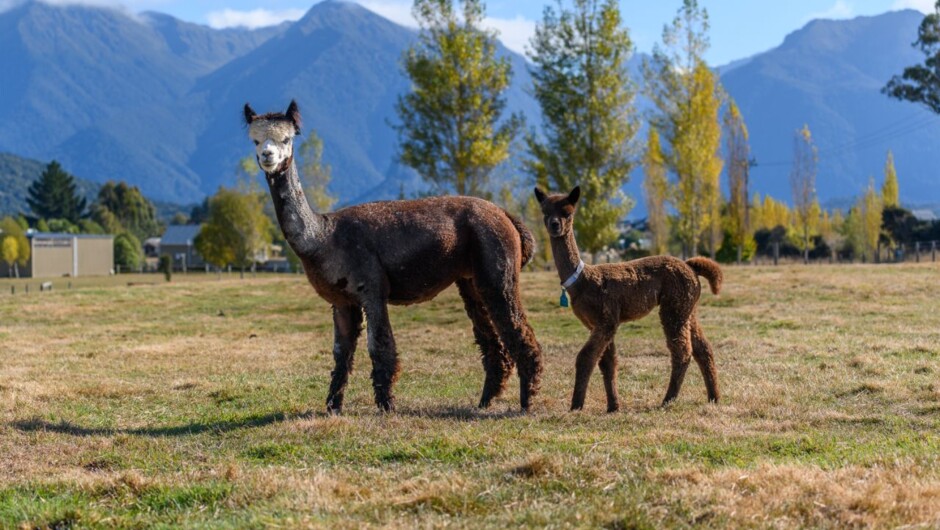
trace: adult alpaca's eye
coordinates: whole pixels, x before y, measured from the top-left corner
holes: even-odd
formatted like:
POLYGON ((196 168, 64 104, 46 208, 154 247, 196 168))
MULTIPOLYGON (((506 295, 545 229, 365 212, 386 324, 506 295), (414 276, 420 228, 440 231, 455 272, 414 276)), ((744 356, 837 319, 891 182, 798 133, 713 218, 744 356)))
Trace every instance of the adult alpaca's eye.
POLYGON ((259 144, 261 143, 257 140, 255 140, 253 141, 255 146, 261 145, 259 144))
POLYGON ((289 144, 290 140, 290 138, 286 138, 281 142, 285 145, 289 144))

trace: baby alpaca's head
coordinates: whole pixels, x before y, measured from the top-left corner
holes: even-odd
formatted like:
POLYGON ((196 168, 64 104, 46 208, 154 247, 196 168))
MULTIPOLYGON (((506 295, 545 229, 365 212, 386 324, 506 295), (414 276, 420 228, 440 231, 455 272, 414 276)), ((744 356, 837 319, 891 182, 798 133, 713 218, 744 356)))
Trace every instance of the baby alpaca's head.
POLYGON ((556 194, 548 195, 536 186, 534 190, 535 195, 540 204, 543 213, 545 225, 551 237, 566 237, 573 227, 574 214, 577 208, 577 203, 580 196, 580 187, 576 186, 569 194, 556 194))

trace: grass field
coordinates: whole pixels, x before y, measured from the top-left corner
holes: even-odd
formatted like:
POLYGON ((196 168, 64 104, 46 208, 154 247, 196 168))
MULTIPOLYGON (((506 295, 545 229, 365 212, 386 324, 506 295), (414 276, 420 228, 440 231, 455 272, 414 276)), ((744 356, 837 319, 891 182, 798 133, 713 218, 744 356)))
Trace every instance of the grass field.
POLYGON ((213 280, 195 276, 164 283, 128 287, 124 278, 48 293, 10 296, 8 282, 0 287, 0 528, 93 527, 351 528, 374 527, 599 527, 613 529, 679 527, 940 527, 940 267, 933 265, 728 268, 722 297, 703 294, 701 320, 717 354, 723 402, 707 405, 700 374, 693 363, 676 405, 659 409, 670 366, 656 316, 622 326, 619 332, 621 413, 606 415, 601 376, 595 372, 584 413, 567 413, 576 352, 588 335, 569 311, 558 307, 557 277, 547 273, 524 274, 525 303, 546 357, 543 389, 530 415, 519 415, 517 378, 491 411, 474 409, 484 376, 466 316, 453 288, 430 303, 391 311, 403 368, 397 388, 398 413, 379 414, 372 402, 368 357, 361 342, 342 417, 326 417, 323 404, 332 363, 331 311, 299 277, 213 280))

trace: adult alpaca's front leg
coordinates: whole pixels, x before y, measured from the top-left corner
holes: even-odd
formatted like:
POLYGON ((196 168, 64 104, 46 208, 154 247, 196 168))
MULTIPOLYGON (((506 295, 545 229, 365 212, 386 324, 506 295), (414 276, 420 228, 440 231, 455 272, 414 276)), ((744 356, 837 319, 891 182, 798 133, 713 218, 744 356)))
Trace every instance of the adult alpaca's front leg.
POLYGON ((348 381, 348 377, 352 370, 357 342, 362 330, 362 308, 355 306, 345 306, 339 307, 333 306, 334 332, 334 346, 333 351, 335 366, 331 376, 331 382, 326 402, 327 412, 338 415, 342 410, 344 395, 344 391, 348 381))
POLYGON ((383 299, 365 304, 365 311, 368 322, 367 332, 368 336, 368 347, 373 366, 371 375, 372 379, 376 404, 381 410, 389 412, 394 410, 394 399, 392 388, 398 377, 399 367, 395 342, 388 314, 387 301, 383 299))

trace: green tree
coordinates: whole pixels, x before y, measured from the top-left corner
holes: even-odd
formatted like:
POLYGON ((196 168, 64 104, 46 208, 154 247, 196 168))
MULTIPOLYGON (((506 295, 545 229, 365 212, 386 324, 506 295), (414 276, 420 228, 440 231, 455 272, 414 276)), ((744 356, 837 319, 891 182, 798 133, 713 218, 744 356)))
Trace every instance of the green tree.
POLYGON ((221 188, 209 201, 209 210, 208 217, 195 240, 196 249, 207 261, 221 268, 229 264, 239 268, 242 272, 254 263, 257 255, 271 242, 272 223, 264 211, 265 194, 256 191, 221 188))
POLYGON ((31 184, 28 190, 27 202, 33 212, 38 218, 53 219, 64 219, 73 224, 77 224, 83 214, 86 207, 86 199, 79 197, 74 179, 71 175, 64 171, 58 162, 52 160, 37 180, 31 184))
POLYGON ((336 197, 330 194, 328 188, 331 181, 331 167, 323 163, 322 159, 323 153, 323 141, 314 130, 310 130, 306 139, 300 144, 298 152, 300 160, 299 175, 305 189, 307 199, 313 209, 318 212, 329 212, 337 201, 336 197))
POLYGON ((748 131, 739 108, 732 99, 728 104, 724 119, 725 142, 729 191, 729 198, 727 212, 727 230, 731 240, 729 244, 736 249, 736 261, 740 264, 744 256, 744 248, 752 243, 752 236, 750 221, 750 210, 748 202, 749 186, 750 154, 748 141, 749 137, 748 131))
POLYGON ((91 207, 91 217, 100 225, 113 233, 119 233, 124 230, 128 231, 134 235, 138 241, 160 233, 162 227, 157 219, 156 209, 152 202, 145 198, 138 187, 129 185, 123 182, 107 182, 101 187, 96 202, 91 207))
POLYGON ((902 75, 893 77, 884 88, 883 92, 891 97, 921 104, 935 113, 940 114, 940 0, 935 3, 935 11, 923 19, 918 30, 918 37, 913 46, 918 47, 926 58, 923 64, 905 68, 902 75))
POLYGON ((415 0, 413 13, 420 26, 418 41, 406 52, 403 60, 405 71, 412 84, 412 91, 399 97, 396 107, 400 122, 396 127, 400 141, 400 161, 415 170, 428 182, 440 189, 452 189, 461 195, 484 195, 487 191, 487 182, 492 171, 509 156, 511 144, 522 123, 516 115, 502 121, 501 116, 506 105, 504 94, 510 83, 511 67, 508 58, 497 58, 497 34, 482 27, 485 14, 482 0, 462 0, 462 14, 456 11, 453 0, 415 0))
POLYGON ((628 31, 623 25, 618 3, 614 0, 573 0, 571 9, 547 7, 532 39, 529 57, 533 64, 534 95, 543 112, 543 129, 541 137, 531 134, 526 140, 530 157, 525 166, 540 186, 566 192, 577 184, 581 186, 582 207, 574 220, 580 246, 591 252, 597 252, 617 238, 616 224, 631 208, 633 203, 621 190, 635 164, 633 143, 639 127, 634 106, 635 89, 627 73, 626 63, 634 49, 628 31))
POLYGON ((818 158, 818 150, 815 145, 808 125, 804 125, 802 129, 796 131, 794 139, 794 154, 793 163, 790 174, 791 187, 793 192, 794 208, 798 228, 802 236, 801 245, 805 262, 809 261, 810 239, 818 223, 819 213, 819 207, 816 198, 816 181, 818 158))
POLYGON ((720 229, 720 209, 721 201, 719 181, 723 163, 719 154, 721 131, 719 116, 723 95, 715 73, 706 64, 703 56, 709 45, 708 34, 709 24, 707 11, 699 7, 697 0, 685 0, 674 20, 663 32, 663 47, 656 46, 652 60, 645 61, 643 67, 647 93, 657 109, 650 121, 670 147, 665 158, 676 180, 671 195, 677 215, 677 234, 683 246, 683 254, 697 253, 705 235, 705 242, 713 256, 717 248, 720 229))
POLYGON ((665 160, 663 155, 658 133, 655 128, 649 128, 648 139, 643 161, 645 177, 644 182, 644 190, 648 215, 648 226, 651 236, 651 253, 658 255, 668 253, 669 231, 669 221, 667 213, 668 182, 666 172, 665 160))
POLYGON ((899 196, 899 188, 897 174, 894 162, 893 154, 889 149, 884 170, 884 181, 882 189, 882 193, 883 203, 885 208, 896 208, 900 207, 899 196))
MULTIPOLYGON (((26 236, 26 232, 18 221, 10 217, 4 217, 0 222, 0 237, 4 242, 8 240, 12 241, 16 244, 15 258, 11 260, 4 259, 10 267, 13 274, 19 278, 19 267, 27 265, 31 256, 31 247, 29 239, 26 236)), ((11 249, 8 253, 13 254, 11 249)), ((10 245, 10 243, 5 244, 10 245)))
POLYGON ((143 255, 141 243, 131 232, 123 232, 114 237, 114 262, 116 270, 129 271, 137 269, 143 261, 143 255))

